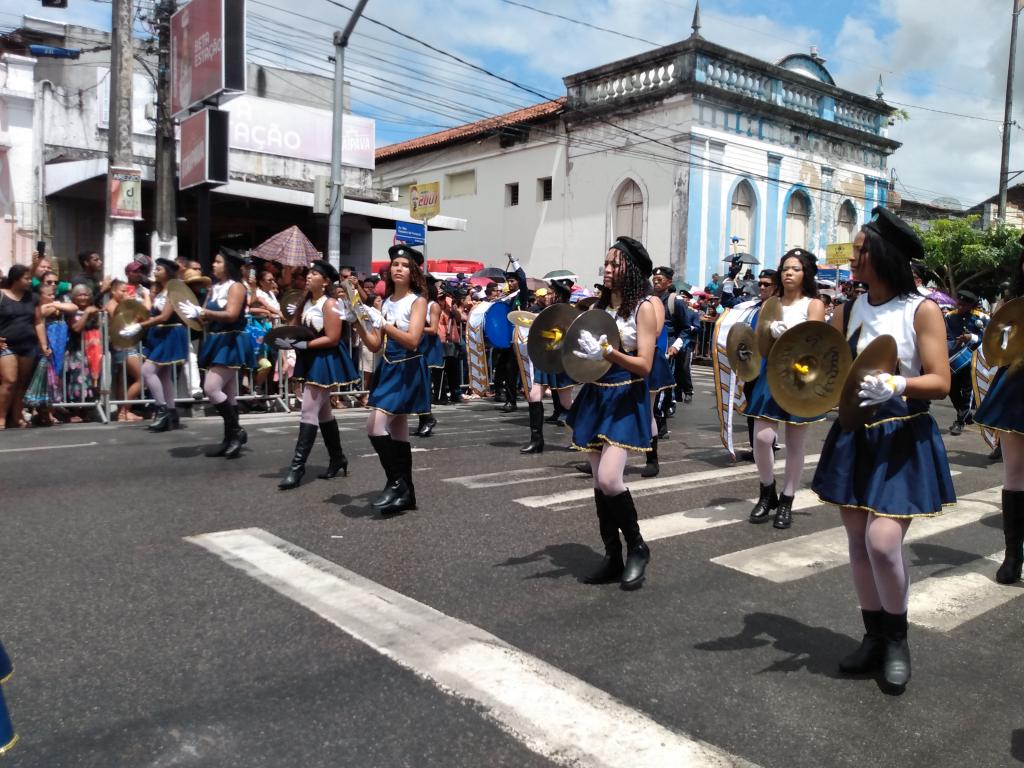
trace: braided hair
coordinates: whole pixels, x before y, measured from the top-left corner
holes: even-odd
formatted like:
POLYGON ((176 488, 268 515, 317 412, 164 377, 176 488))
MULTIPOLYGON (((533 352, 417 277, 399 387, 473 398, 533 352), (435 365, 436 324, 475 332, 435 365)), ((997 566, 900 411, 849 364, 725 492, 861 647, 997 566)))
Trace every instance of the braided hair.
MULTIPOLYGON (((650 285, 638 266, 628 256, 625 252, 616 248, 612 248, 621 255, 623 270, 621 278, 617 278, 616 282, 621 284, 613 286, 621 291, 622 301, 616 314, 623 319, 629 319, 642 299, 650 293, 650 285)), ((606 309, 611 305, 612 289, 602 286, 596 308, 606 309)))

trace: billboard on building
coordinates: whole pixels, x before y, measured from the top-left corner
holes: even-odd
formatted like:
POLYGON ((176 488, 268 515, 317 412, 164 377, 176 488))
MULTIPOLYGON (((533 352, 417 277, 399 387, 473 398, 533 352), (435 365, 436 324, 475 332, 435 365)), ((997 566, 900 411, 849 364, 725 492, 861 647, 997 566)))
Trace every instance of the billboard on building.
POLYGON ((245 42, 245 11, 244 0, 193 0, 171 16, 171 113, 178 118, 192 107, 223 94, 244 92, 246 83, 245 42))
POLYGON ((142 220, 142 174, 141 169, 135 168, 111 167, 108 174, 109 210, 110 218, 137 220, 142 220))
POLYGON ((409 188, 410 210, 410 215, 414 218, 425 220, 440 214, 440 182, 413 184, 409 188))
POLYGON ((200 111, 181 121, 180 134, 179 189, 183 190, 204 184, 211 185, 227 184, 228 180, 228 143, 229 117, 226 112, 209 108, 200 111))

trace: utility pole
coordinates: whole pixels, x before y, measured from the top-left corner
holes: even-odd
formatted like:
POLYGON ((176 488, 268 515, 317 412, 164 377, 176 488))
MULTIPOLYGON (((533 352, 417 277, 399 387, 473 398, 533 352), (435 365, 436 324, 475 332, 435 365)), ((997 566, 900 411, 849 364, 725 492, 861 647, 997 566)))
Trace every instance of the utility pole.
POLYGON ((171 96, 170 53, 171 40, 170 31, 170 18, 175 10, 175 0, 159 0, 156 11, 158 30, 157 120, 156 125, 156 148, 155 167, 156 175, 155 230, 151 243, 151 254, 154 259, 158 257, 173 259, 177 256, 175 125, 170 113, 171 96))
POLYGON ((1009 172, 1010 136, 1012 124, 1012 109, 1015 61, 1015 54, 1019 15, 1024 3, 1020 0, 1012 0, 1013 6, 1007 82, 1004 118, 1002 132, 1002 148, 999 187, 998 220, 1005 223, 1006 215, 1008 176, 1009 172))
POLYGON ((108 186, 105 194, 107 209, 104 249, 104 274, 108 277, 123 275, 124 267, 134 258, 134 221, 110 218, 110 167, 133 167, 132 124, 132 80, 134 68, 134 53, 132 37, 132 0, 112 0, 110 89, 111 93, 108 126, 108 186))
POLYGON ((344 93, 344 52, 351 34, 368 1, 359 0, 344 30, 334 34, 335 56, 335 70, 331 170, 331 203, 329 217, 328 260, 336 268, 340 267, 341 222, 344 204, 344 182, 342 170, 344 93))

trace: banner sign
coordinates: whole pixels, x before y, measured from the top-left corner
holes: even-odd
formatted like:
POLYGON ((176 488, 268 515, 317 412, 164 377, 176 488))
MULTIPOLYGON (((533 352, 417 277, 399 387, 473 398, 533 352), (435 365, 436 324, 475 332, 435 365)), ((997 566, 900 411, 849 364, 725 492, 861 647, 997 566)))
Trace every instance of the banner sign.
POLYGON ((109 193, 109 218, 135 220, 142 220, 142 169, 110 167, 108 175, 109 193))
POLYGON ((425 225, 421 223, 415 223, 396 221, 396 227, 395 242, 413 246, 425 244, 425 225))
POLYGON ((473 307, 466 326, 466 338, 467 360, 469 375, 469 387, 471 391, 479 396, 487 395, 489 377, 486 348, 484 336, 484 317, 492 302, 483 301, 473 307))
POLYGON ((440 182, 412 184, 409 191, 410 203, 410 215, 414 218, 426 220, 440 214, 440 182))
POLYGON ((844 265, 849 263, 853 257, 853 243, 843 243, 841 244, 830 244, 826 246, 827 263, 833 265, 844 265))
POLYGON ((713 337, 712 363, 717 392, 716 397, 716 409, 719 417, 721 442, 734 461, 736 460, 733 435, 734 414, 745 407, 745 399, 743 391, 743 382, 739 380, 729 364, 726 352, 726 341, 730 328, 737 323, 755 324, 760 305, 759 299, 739 304, 725 311, 715 323, 713 337))
POLYGON ((193 0, 171 16, 171 113, 176 117, 182 116, 192 107, 225 93, 245 92, 246 82, 244 0, 193 0))
POLYGON ((181 121, 180 134, 179 189, 184 190, 203 184, 219 185, 228 183, 228 141, 229 117, 226 111, 205 108, 181 121))

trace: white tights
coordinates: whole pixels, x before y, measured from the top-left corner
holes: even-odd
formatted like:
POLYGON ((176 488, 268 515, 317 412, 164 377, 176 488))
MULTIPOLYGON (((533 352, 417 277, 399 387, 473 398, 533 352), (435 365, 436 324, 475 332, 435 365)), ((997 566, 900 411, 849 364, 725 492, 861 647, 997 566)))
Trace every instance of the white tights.
POLYGON ((1004 489, 1010 491, 1024 491, 1024 434, 1001 432, 999 436, 1002 449, 1004 469, 1004 489))
POLYGON ((330 421, 333 415, 329 388, 306 384, 303 389, 300 423, 316 425, 330 421))
MULTIPOLYGON (((785 424, 786 455, 784 479, 781 493, 788 496, 793 496, 798 488, 804 466, 807 425, 785 424)), ((754 427, 754 455, 761 485, 770 485, 774 480, 774 454, 772 447, 777 438, 775 423, 764 419, 756 419, 754 427)))
POLYGON ((843 507, 840 512, 848 537, 850 562, 856 591, 861 608, 868 610, 882 609, 891 614, 900 614, 906 612, 909 590, 909 573, 903 550, 903 541, 912 520, 881 517, 861 509, 843 507))
POLYGON ((236 371, 225 366, 213 366, 207 370, 203 388, 205 394, 213 404, 217 405, 226 401, 231 405, 235 404, 237 393, 236 371))
POLYGON ((371 411, 367 423, 367 435, 372 436, 379 436, 390 435, 394 441, 409 442, 408 415, 392 415, 376 409, 371 411))
POLYGON ((623 479, 628 453, 626 449, 605 444, 600 453, 590 452, 588 456, 591 466, 595 490, 599 490, 607 496, 614 496, 623 493, 627 490, 623 479))
MULTIPOLYGON (((557 397, 564 411, 570 410, 572 403, 572 389, 553 390, 557 397)), ((528 393, 528 402, 543 402, 543 386, 534 382, 528 393)))
POLYGON ((141 372, 146 388, 158 406, 167 406, 168 396, 173 402, 172 365, 159 365, 148 360, 143 363, 141 372))

